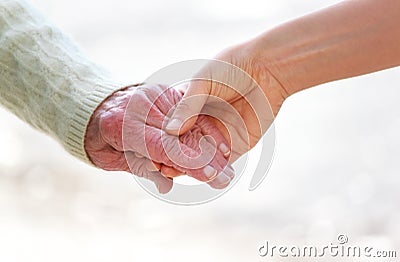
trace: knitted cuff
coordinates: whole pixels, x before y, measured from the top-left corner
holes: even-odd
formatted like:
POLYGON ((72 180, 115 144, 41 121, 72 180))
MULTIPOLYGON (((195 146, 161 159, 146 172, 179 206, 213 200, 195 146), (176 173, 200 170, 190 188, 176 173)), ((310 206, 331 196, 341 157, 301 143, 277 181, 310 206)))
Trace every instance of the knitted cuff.
POLYGON ((62 143, 66 150, 74 156, 87 163, 93 165, 86 152, 84 143, 85 139, 86 131, 90 121, 93 114, 100 105, 104 101, 117 91, 124 89, 127 85, 120 84, 114 83, 102 83, 95 86, 89 95, 83 98, 79 104, 79 108, 77 108, 76 112, 71 120, 71 123, 65 139, 62 143))

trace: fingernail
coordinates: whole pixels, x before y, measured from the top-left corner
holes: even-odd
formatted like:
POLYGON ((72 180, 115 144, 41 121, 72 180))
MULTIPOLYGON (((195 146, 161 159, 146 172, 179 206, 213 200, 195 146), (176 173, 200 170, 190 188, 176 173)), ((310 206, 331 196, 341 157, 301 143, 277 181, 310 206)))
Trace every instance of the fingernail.
POLYGON ((209 166, 206 166, 203 170, 204 173, 207 178, 211 180, 217 175, 217 169, 216 171, 213 167, 209 166))
POLYGON ((182 124, 182 121, 178 119, 172 119, 168 124, 166 128, 169 130, 179 130, 182 124))
POLYGON ((136 157, 141 159, 142 158, 144 157, 140 154, 136 153, 135 154, 136 157))
POLYGON ((232 180, 233 180, 235 176, 235 172, 232 166, 231 165, 227 165, 224 170, 225 174, 229 176, 228 177, 232 180))
POLYGON ((151 172, 159 171, 159 169, 155 166, 153 162, 149 161, 146 163, 146 167, 148 171, 153 171, 151 172))
POLYGON ((228 157, 230 153, 231 152, 229 148, 225 143, 221 143, 219 147, 219 148, 226 158, 227 157, 228 157))
POLYGON ((221 173, 216 177, 214 181, 216 181, 214 182, 221 186, 225 186, 230 183, 231 180, 229 176, 222 172, 223 173, 221 173))

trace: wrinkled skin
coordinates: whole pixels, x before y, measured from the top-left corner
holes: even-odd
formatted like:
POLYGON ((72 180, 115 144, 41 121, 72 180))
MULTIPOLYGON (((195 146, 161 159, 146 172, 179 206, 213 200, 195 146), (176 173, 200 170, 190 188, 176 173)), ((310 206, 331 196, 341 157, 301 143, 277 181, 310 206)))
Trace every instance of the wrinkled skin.
POLYGON ((200 181, 207 182, 213 187, 220 189, 226 187, 234 177, 234 171, 228 164, 229 152, 216 150, 221 144, 229 144, 221 133, 215 126, 211 118, 206 116, 200 116, 191 129, 183 135, 178 137, 165 133, 161 128, 170 120, 167 116, 175 104, 182 100, 182 94, 174 89, 152 84, 148 85, 130 87, 124 90, 115 93, 109 98, 105 100, 95 112, 88 126, 85 142, 85 148, 91 160, 97 167, 110 171, 125 171, 130 172, 140 177, 144 177, 154 182, 161 193, 167 193, 172 188, 173 178, 182 174, 186 174, 200 181), (206 173, 204 169, 211 167, 212 172, 206 173), (207 139, 201 139, 207 134, 207 139))

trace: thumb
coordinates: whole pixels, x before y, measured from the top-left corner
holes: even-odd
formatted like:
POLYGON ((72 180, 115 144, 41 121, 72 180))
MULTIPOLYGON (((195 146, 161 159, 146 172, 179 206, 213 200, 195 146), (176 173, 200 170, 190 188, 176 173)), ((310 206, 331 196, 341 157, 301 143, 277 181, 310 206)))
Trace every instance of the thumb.
POLYGON ((187 89, 181 101, 178 102, 170 119, 166 127, 166 132, 171 135, 180 135, 192 128, 196 121, 198 116, 207 100, 209 95, 209 88, 210 82, 205 80, 194 80, 189 84, 187 89))

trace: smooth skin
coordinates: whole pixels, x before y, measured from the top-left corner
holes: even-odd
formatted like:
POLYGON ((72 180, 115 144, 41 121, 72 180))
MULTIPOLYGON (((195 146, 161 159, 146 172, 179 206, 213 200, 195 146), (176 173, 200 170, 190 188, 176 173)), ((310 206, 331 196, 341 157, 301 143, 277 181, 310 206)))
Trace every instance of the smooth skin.
MULTIPOLYGON (((272 124, 271 118, 262 118, 265 108, 270 106, 275 117, 286 98, 302 90, 328 82, 366 74, 390 68, 400 66, 400 0, 349 0, 299 18, 276 27, 251 40, 227 49, 220 53, 215 59, 235 65, 245 71, 258 83, 269 102, 264 104, 264 109, 260 109, 257 101, 253 102, 254 107, 247 106, 246 102, 251 96, 248 85, 243 85, 241 78, 236 79, 237 75, 229 72, 224 72, 225 82, 234 83, 234 88, 241 92, 232 92, 232 88, 212 81, 193 81, 188 85, 184 97, 178 105, 167 127, 167 132, 174 135, 183 134, 192 127, 196 120, 196 116, 216 97, 221 99, 232 105, 240 114, 246 124, 249 141, 242 140, 248 143, 247 147, 236 148, 231 144, 232 151, 242 155, 252 148, 267 130, 263 127, 272 124), (261 120, 260 124, 255 122, 256 118, 261 120)), ((200 70, 212 75, 221 74, 211 63, 200 70)), ((221 129, 228 141, 231 136, 225 128, 221 129)))

